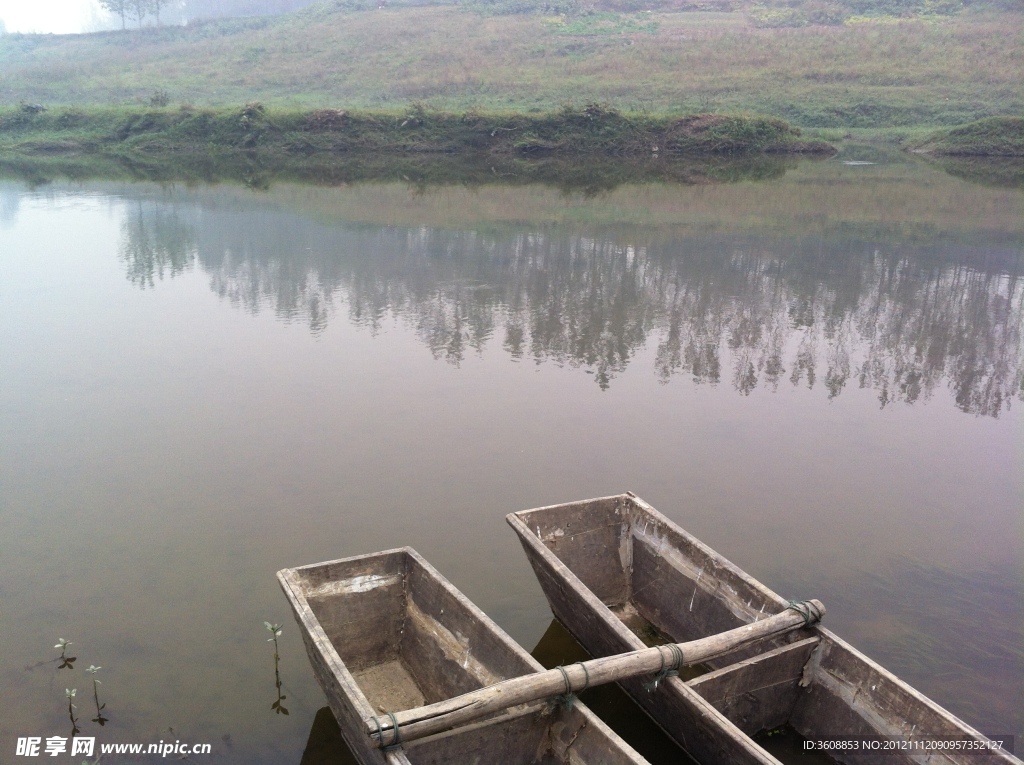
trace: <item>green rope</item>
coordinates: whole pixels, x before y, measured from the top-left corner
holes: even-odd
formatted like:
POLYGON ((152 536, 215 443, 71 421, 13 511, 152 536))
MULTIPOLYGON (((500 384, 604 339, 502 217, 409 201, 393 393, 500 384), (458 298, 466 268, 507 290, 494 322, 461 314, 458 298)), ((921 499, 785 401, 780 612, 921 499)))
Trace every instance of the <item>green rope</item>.
POLYGON ((807 627, 820 621, 823 615, 820 609, 812 601, 789 601, 785 610, 793 610, 801 616, 804 620, 804 626, 807 627))
POLYGON ((671 666, 666 666, 666 660, 665 655, 660 646, 658 648, 661 661, 659 669, 654 678, 650 681, 642 685, 648 692, 652 692, 656 691, 661 682, 668 677, 678 677, 680 667, 684 664, 684 657, 682 649, 676 644, 672 643, 667 645, 672 656, 673 662, 671 666))
MULTIPOLYGON (((575 702, 576 696, 572 691, 571 682, 565 669, 562 665, 557 667, 563 677, 565 688, 564 693, 555 697, 555 700, 563 705, 567 709, 571 708, 575 702)), ((589 674, 586 681, 589 685, 589 674)))
POLYGON ((583 687, 578 690, 578 693, 581 693, 586 690, 589 686, 590 681, 589 677, 589 673, 585 663, 581 661, 576 663, 583 669, 585 680, 583 687))
POLYGON ((388 715, 391 719, 394 729, 394 739, 389 745, 381 747, 383 751, 387 752, 401 747, 401 739, 399 727, 395 713, 389 712, 388 715))

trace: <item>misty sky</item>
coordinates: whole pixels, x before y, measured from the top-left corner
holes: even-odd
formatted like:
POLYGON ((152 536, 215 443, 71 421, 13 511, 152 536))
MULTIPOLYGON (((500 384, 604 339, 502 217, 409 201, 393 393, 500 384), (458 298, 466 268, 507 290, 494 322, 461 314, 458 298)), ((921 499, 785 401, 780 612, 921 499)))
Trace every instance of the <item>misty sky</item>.
POLYGON ((4 23, 8 32, 37 32, 68 33, 79 32, 106 25, 108 17, 101 10, 97 0, 33 0, 29 2, 25 0, 0 0, 0 18, 4 23))

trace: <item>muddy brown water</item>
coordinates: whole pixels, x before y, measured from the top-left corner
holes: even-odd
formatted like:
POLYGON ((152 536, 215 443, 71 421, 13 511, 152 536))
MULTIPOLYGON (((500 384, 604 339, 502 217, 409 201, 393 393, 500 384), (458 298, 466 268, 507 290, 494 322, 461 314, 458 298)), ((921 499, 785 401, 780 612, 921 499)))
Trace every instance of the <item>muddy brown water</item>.
POLYGON ((2 611, 0 761, 13 760, 18 737, 71 735, 65 689, 75 689, 77 727, 102 743, 209 742, 217 762, 300 763, 310 741, 323 750, 323 702, 273 574, 280 568, 411 544, 529 650, 549 630, 550 613, 503 515, 522 508, 632 490, 778 592, 825 601, 832 630, 987 734, 1024 734, 1022 387, 1024 320, 1024 195, 1019 188, 984 186, 914 161, 848 167, 839 160, 799 165, 768 181, 712 185, 640 184, 587 195, 539 186, 417 187, 396 183, 319 187, 273 182, 268 188, 110 182, 0 183, 0 604, 2 611), (265 621, 282 622, 279 699, 265 621), (57 638, 71 639, 72 665, 58 669, 57 638), (95 708, 89 665, 97 665, 103 726, 95 708))

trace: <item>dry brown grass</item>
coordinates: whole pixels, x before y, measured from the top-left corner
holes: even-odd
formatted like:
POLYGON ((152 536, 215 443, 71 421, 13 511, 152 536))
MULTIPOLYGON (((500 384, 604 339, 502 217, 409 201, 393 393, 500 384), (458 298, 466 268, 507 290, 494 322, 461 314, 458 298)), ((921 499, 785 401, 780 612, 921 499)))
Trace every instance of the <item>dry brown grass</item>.
POLYGON ((311 106, 397 107, 420 100, 438 108, 549 109, 566 102, 605 101, 627 110, 662 112, 751 111, 773 114, 807 126, 951 125, 994 114, 1024 113, 1024 62, 1014 30, 1024 29, 1024 14, 966 14, 948 19, 861 23, 844 26, 773 30, 752 28, 740 13, 644 13, 642 20, 658 22, 656 31, 606 35, 566 34, 559 20, 533 16, 485 17, 444 6, 283 17, 261 27, 214 34, 210 28, 153 31, 138 35, 104 34, 78 37, 0 38, 0 64, 5 70, 0 96, 4 102, 101 103, 147 100, 156 89, 166 89, 175 102, 222 104, 259 100, 276 105, 311 106))

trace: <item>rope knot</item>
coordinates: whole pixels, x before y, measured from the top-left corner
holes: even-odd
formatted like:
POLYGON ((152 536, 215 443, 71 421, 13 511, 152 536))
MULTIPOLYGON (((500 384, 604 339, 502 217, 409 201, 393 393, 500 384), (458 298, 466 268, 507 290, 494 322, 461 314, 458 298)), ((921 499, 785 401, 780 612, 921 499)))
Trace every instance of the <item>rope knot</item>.
POLYGON ((804 626, 807 627, 819 622, 823 615, 820 609, 811 601, 789 601, 785 610, 793 610, 804 619, 804 626))
POLYGON ((589 687, 590 680, 588 670, 584 662, 575 663, 583 670, 584 676, 584 683, 582 687, 574 691, 572 685, 565 667, 561 666, 556 667, 562 675, 564 683, 564 693, 553 698, 556 702, 560 703, 567 709, 571 708, 575 702, 577 697, 576 693, 581 693, 589 687))
POLYGON ((676 644, 671 643, 666 646, 668 648, 672 658, 672 664, 667 664, 665 655, 660 646, 658 648, 661 659, 661 664, 659 670, 651 681, 643 684, 643 686, 648 692, 652 692, 656 691, 661 682, 668 677, 677 677, 679 674, 679 670, 684 663, 684 657, 682 649, 676 644))

